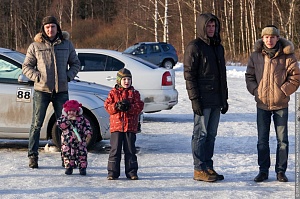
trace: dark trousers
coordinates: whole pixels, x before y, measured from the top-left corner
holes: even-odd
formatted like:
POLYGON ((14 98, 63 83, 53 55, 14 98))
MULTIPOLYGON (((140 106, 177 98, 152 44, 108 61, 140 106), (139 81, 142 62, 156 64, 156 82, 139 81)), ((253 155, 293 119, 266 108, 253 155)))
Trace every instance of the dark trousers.
POLYGON ((260 172, 268 173, 271 164, 270 157, 270 150, 269 143, 270 129, 271 119, 273 115, 274 126, 276 134, 277 142, 276 156, 275 171, 277 173, 281 171, 285 172, 287 168, 288 152, 289 148, 288 133, 288 108, 272 111, 268 111, 257 108, 257 118, 258 140, 257 146, 258 154, 258 163, 260 172))
POLYGON ((125 132, 127 133, 121 132, 112 132, 110 140, 111 148, 109 156, 107 169, 108 171, 108 176, 111 176, 117 178, 120 176, 120 166, 122 151, 122 145, 123 147, 125 159, 125 173, 127 178, 130 178, 131 176, 135 176, 137 175, 138 165, 137 160, 135 143, 136 139, 136 135, 135 133, 125 132))

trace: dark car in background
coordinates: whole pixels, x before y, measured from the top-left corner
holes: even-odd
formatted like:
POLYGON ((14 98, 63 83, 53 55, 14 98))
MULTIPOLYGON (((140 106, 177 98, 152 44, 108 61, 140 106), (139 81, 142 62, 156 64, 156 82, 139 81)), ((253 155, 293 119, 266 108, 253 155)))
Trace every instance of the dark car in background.
POLYGON ((167 69, 172 69, 178 61, 178 56, 176 50, 171 44, 164 42, 139 42, 130 47, 126 49, 123 53, 130 54, 141 58, 155 64, 156 65, 160 67, 163 67, 167 69))

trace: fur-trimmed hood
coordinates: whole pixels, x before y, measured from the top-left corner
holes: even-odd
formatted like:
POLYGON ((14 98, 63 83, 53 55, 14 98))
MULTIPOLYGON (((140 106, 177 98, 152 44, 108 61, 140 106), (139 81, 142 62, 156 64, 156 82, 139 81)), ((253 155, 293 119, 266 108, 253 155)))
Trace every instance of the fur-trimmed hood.
MULTIPOLYGON (((292 42, 288 40, 283 38, 279 38, 278 42, 280 42, 280 45, 282 49, 283 54, 293 54, 294 52, 294 46, 292 42)), ((263 49, 263 41, 264 40, 260 39, 256 41, 254 45, 254 51, 259 52, 261 53, 263 49)))
MULTIPOLYGON (((34 38, 34 41, 37 42, 45 42, 45 40, 42 36, 42 35, 41 31, 40 33, 37 33, 34 38)), ((70 34, 66 31, 62 31, 62 35, 64 40, 69 40, 70 36, 70 34)))

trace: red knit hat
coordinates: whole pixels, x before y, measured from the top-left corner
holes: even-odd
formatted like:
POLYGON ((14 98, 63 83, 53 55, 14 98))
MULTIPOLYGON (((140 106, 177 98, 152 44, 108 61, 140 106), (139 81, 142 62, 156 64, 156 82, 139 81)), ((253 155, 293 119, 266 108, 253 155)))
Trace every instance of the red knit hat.
POLYGON ((75 110, 75 111, 79 112, 81 107, 82 107, 82 104, 75 100, 69 100, 65 102, 63 106, 65 112, 67 112, 71 110, 75 110))

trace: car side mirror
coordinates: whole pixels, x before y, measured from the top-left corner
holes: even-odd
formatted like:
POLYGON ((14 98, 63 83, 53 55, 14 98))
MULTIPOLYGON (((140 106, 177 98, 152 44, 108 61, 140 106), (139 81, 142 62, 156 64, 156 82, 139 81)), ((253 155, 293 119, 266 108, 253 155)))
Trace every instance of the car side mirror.
POLYGON ((18 77, 18 83, 21 84, 27 84, 32 85, 35 83, 32 81, 23 74, 20 74, 18 77))

